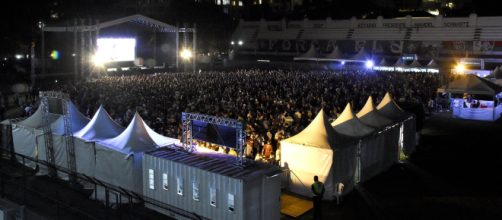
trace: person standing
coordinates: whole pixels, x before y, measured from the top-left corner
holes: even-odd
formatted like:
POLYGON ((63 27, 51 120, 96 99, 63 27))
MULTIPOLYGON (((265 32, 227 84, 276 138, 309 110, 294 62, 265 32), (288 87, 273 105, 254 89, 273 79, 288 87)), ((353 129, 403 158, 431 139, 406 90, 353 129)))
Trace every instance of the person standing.
POLYGON ((324 192, 325 192, 324 185, 320 180, 319 182, 318 176, 314 176, 314 182, 311 186, 311 190, 313 194, 313 199, 314 219, 316 220, 318 220, 322 219, 322 209, 321 205, 324 192))

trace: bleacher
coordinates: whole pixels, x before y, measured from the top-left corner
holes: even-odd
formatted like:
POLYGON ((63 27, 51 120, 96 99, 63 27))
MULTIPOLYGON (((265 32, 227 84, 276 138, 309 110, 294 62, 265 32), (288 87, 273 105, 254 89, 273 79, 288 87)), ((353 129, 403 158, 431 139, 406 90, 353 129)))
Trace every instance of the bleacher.
POLYGON ((296 39, 300 30, 301 29, 286 29, 282 31, 260 31, 258 34, 257 38, 260 39, 296 39))
POLYGON ((455 28, 439 27, 441 28, 433 27, 427 28, 413 28, 410 38, 410 40, 424 41, 444 41, 467 40, 473 40, 474 36, 475 28, 470 27, 460 28, 455 28))
POLYGON ((478 40, 498 40, 502 39, 502 27, 483 27, 481 30, 480 39, 478 40))
POLYGON ((301 39, 320 39, 335 40, 346 39, 347 35, 349 31, 349 28, 322 28, 324 29, 316 28, 305 28, 303 34, 298 38, 301 39))
POLYGON ((361 28, 357 29, 354 29, 351 40, 352 39, 359 40, 403 40, 406 32, 405 28, 361 28))

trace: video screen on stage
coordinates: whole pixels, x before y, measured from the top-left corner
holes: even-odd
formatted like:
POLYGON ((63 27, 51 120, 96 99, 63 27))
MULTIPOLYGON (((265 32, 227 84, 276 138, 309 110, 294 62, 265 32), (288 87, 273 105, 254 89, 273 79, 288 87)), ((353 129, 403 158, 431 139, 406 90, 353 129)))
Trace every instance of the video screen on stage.
POLYGON ((135 61, 135 55, 136 39, 132 38, 98 38, 97 41, 97 51, 96 55, 100 61, 107 63, 108 62, 135 61))
POLYGON ((195 139, 227 147, 236 148, 237 144, 237 129, 231 127, 220 125, 208 123, 200 121, 194 120, 192 123, 192 137, 195 139))

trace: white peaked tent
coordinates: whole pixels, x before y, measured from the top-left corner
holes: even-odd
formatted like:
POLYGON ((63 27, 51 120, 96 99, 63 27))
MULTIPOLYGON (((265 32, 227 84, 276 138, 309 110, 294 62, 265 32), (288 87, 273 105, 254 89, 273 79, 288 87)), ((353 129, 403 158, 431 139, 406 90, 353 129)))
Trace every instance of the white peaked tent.
POLYGON ((407 156, 411 155, 415 150, 416 142, 416 120, 415 116, 411 113, 406 112, 399 107, 394 101, 389 93, 387 93, 377 107, 378 112, 384 116, 392 120, 397 123, 400 123, 399 148, 403 153, 407 156))
POLYGON ((384 136, 376 134, 377 130, 376 129, 366 125, 359 120, 354 114, 350 105, 348 103, 343 112, 332 124, 333 127, 338 133, 359 139, 358 152, 359 150, 361 156, 356 158, 356 183, 365 181, 376 175, 374 167, 377 167, 379 162, 382 149, 384 148, 385 140, 384 136))
POLYGON ((422 66, 418 61, 416 58, 412 63, 407 66, 412 67, 421 67, 422 66))
POLYGON ((431 60, 427 65, 428 68, 438 68, 438 66, 437 62, 433 59, 431 59, 431 60))
MULTIPOLYGON (((44 124, 43 117, 43 107, 41 103, 37 110, 29 117, 24 120, 17 122, 12 124, 12 134, 14 150, 17 153, 26 156, 32 157, 36 159, 40 158, 39 154, 40 150, 37 144, 39 139, 43 141, 43 128, 44 124)), ((50 124, 58 119, 61 115, 52 114, 48 114, 48 123, 50 124)), ((25 164, 31 167, 35 167, 35 163, 29 163, 29 162, 25 164)), ((45 160, 45 157, 42 158, 45 160)))
POLYGON ((74 133, 74 139, 76 160, 76 164, 77 172, 85 174, 89 176, 94 177, 95 164, 96 159, 95 156, 95 142, 111 138, 116 137, 123 132, 124 128, 119 125, 111 118, 102 105, 98 109, 89 123, 84 127, 80 130, 74 133))
POLYGON ((311 44, 311 45, 308 51, 305 53, 297 57, 294 57, 294 61, 318 61, 319 57, 318 51, 316 50, 315 45, 311 44))
POLYGON ((330 126, 328 119, 323 110, 321 110, 311 123, 301 132, 287 139, 281 141, 281 166, 290 169, 290 174, 288 177, 289 188, 292 192, 309 197, 312 195, 310 187, 313 182, 313 178, 316 174, 321 181, 325 183, 325 199, 331 200, 333 197, 336 183, 344 183, 346 192, 350 191, 354 184, 357 141, 336 133, 334 129, 330 126))
POLYGON ((365 48, 364 47, 360 48, 360 49, 357 54, 354 55, 351 59, 351 60, 360 61, 366 61, 366 59, 365 48))
POLYGON ((338 46, 335 46, 335 47, 331 53, 327 55, 323 58, 318 59, 320 60, 325 61, 342 61, 343 59, 342 54, 339 49, 338 46))
POLYGON ((385 58, 382 58, 382 59, 379 64, 379 66, 387 66, 387 63, 385 58))
POLYGON ((136 113, 127 128, 121 134, 116 137, 96 142, 95 148, 96 150, 96 161, 94 174, 97 179, 138 193, 142 193, 142 162, 143 152, 178 142, 176 139, 168 138, 156 133, 148 127, 139 114, 136 113))
POLYGON ((379 158, 378 165, 375 171, 377 173, 386 168, 390 166, 395 162, 398 161, 399 154, 399 127, 394 125, 398 124, 397 123, 386 117, 377 112, 373 100, 371 96, 369 96, 365 105, 356 115, 363 123, 370 126, 375 128, 385 140, 385 144, 382 149, 379 149, 379 158))
MULTIPOLYGON (((63 115, 59 115, 58 119, 51 123, 50 125, 52 133, 52 139, 54 152, 54 156, 56 165, 67 168, 69 168, 68 159, 68 152, 66 148, 66 144, 65 135, 67 135, 65 130, 64 119, 63 115)), ((70 117, 70 122, 71 126, 70 128, 72 133, 76 132, 84 127, 89 121, 89 119, 79 112, 76 106, 69 100, 68 106, 70 117)), ((39 158, 48 162, 48 158, 46 154, 46 150, 45 143, 43 135, 42 137, 37 139, 39 148, 39 158)))
POLYGON ((401 58, 399 58, 394 64, 393 66, 398 67, 405 67, 406 65, 403 59, 401 58))

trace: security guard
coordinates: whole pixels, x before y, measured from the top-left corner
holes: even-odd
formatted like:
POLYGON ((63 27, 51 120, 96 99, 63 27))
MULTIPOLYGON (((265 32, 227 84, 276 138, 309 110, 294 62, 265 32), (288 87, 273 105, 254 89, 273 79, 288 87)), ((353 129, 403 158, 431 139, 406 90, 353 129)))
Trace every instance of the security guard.
POLYGON ((321 204, 324 192, 325 192, 324 184, 323 183, 319 181, 318 176, 314 176, 314 182, 311 186, 311 188, 313 195, 313 201, 314 215, 314 219, 316 220, 320 220, 322 217, 322 209, 321 204))

